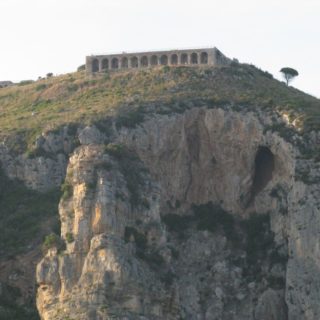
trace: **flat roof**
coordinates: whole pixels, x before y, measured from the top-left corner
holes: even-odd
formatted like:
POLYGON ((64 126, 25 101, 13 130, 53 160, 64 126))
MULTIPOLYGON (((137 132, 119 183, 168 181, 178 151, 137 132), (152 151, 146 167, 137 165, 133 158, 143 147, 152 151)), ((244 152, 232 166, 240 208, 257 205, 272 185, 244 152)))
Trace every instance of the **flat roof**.
POLYGON ((185 52, 196 51, 194 52, 204 51, 219 50, 215 47, 212 47, 208 48, 198 48, 182 49, 178 49, 158 50, 154 51, 130 52, 126 51, 114 53, 96 54, 92 54, 89 56, 87 57, 93 57, 110 56, 129 55, 140 55, 159 54, 171 53, 180 52, 185 52))

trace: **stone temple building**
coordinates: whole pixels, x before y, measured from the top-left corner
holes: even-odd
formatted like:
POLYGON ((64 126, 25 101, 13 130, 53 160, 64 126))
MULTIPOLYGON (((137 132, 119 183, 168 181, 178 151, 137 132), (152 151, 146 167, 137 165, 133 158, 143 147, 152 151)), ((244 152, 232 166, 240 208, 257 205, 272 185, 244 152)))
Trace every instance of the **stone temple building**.
POLYGON ((8 87, 14 85, 14 83, 10 81, 0 81, 0 88, 3 88, 8 87))
POLYGON ((163 66, 167 65, 171 66, 186 65, 190 66, 209 65, 215 66, 216 65, 226 65, 231 61, 226 57, 216 48, 204 48, 202 49, 172 50, 166 51, 141 52, 137 53, 127 53, 125 52, 117 54, 101 55, 92 55, 86 57, 86 69, 87 73, 92 73, 103 72, 110 70, 128 69, 153 67, 161 65, 163 66))

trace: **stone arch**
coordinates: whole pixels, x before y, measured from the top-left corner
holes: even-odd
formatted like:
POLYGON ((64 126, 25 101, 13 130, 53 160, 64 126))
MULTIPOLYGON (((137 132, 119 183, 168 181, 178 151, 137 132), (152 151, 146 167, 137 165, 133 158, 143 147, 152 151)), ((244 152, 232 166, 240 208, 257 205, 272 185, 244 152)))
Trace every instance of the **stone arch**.
POLYGON ((200 58, 200 63, 203 64, 208 64, 208 53, 206 52, 202 52, 200 58))
POLYGON ((127 57, 123 57, 121 60, 121 68, 127 69, 128 67, 128 58, 127 57))
POLYGON ((132 57, 130 61, 131 63, 131 67, 134 68, 138 68, 138 59, 135 55, 134 57, 132 57))
POLYGON ((94 59, 92 62, 92 72, 98 72, 99 70, 99 61, 98 59, 94 59))
POLYGON ((191 56, 191 64, 198 64, 198 54, 196 53, 192 53, 191 56))
POLYGON ((170 61, 172 65, 177 65, 178 63, 178 55, 176 54, 172 54, 171 57, 170 61))
POLYGON ((144 67, 148 67, 149 62, 148 61, 148 57, 147 56, 143 56, 141 59, 141 66, 144 67))
POLYGON ((119 59, 117 58, 113 58, 111 62, 111 68, 114 69, 118 69, 119 67, 119 59))
POLYGON ((184 54, 181 54, 181 64, 184 65, 188 64, 188 55, 186 53, 182 53, 184 54))
POLYGON ((168 63, 168 56, 166 55, 162 55, 160 59, 160 64, 163 65, 167 65, 168 63))
POLYGON ((155 66, 158 65, 158 57, 156 55, 152 55, 154 56, 151 56, 150 62, 151 66, 155 66))
POLYGON ((106 70, 109 69, 109 60, 106 58, 102 60, 102 70, 106 70))

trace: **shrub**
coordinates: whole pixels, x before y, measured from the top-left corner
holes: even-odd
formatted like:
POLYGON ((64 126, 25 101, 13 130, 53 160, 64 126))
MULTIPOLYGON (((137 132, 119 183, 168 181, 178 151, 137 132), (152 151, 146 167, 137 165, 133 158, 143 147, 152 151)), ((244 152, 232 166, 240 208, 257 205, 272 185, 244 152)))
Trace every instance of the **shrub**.
POLYGON ((165 285, 170 286, 172 285, 176 277, 176 275, 171 271, 169 271, 163 275, 160 279, 165 285))
POLYGON ((269 195, 272 197, 277 199, 280 200, 286 197, 287 196, 287 192, 284 189, 280 184, 278 184, 271 190, 269 195))
POLYGON ((140 259, 142 259, 152 266, 154 267, 158 267, 164 264, 165 262, 164 258, 157 252, 153 251, 154 252, 150 252, 138 251, 137 254, 140 259))
POLYGON ((68 232, 67 234, 66 232, 66 238, 65 236, 67 243, 72 243, 74 240, 73 234, 68 232))
POLYGON ((234 219, 232 215, 224 210, 218 205, 211 202, 203 205, 193 205, 193 209, 196 219, 198 222, 197 226, 199 230, 206 230, 214 232, 218 226, 222 227, 224 231, 227 236, 231 236, 234 232, 234 219))
POLYGON ((138 250, 143 250, 146 248, 147 244, 147 240, 146 236, 142 233, 138 232, 136 228, 132 227, 125 227, 125 229, 124 238, 125 242, 129 242, 129 241, 132 235, 134 238, 134 240, 138 250))
POLYGON ((106 145, 104 150, 105 152, 106 153, 112 156, 118 160, 123 160, 126 158, 131 156, 130 153, 130 151, 124 145, 120 144, 111 143, 106 145))
POLYGON ((171 251, 172 256, 174 259, 178 259, 180 254, 179 255, 179 251, 176 249, 171 247, 170 249, 171 251))
POLYGON ((61 187, 62 197, 63 200, 67 200, 68 199, 72 196, 73 192, 73 186, 67 181, 65 181, 62 185, 61 187))
POLYGON ((83 71, 87 68, 86 67, 83 63, 83 65, 81 65, 77 68, 77 72, 83 71))
POLYGON ((26 151, 26 155, 28 158, 29 159, 33 159, 39 157, 49 158, 53 159, 54 158, 54 154, 46 151, 41 148, 37 148, 33 149, 29 149, 26 151))
POLYGON ((168 73, 170 70, 170 66, 167 65, 163 67, 163 71, 164 73, 168 73))
POLYGON ((24 304, 21 304, 21 299, 22 295, 21 291, 18 287, 14 287, 9 285, 2 282, 1 286, 0 305, 0 319, 11 320, 26 320, 24 319, 33 320, 40 320, 38 313, 33 303, 32 299, 25 300, 24 304))
POLYGON ((150 204, 147 198, 143 198, 141 199, 140 197, 140 201, 141 205, 147 209, 150 209, 150 204))
POLYGON ((59 215, 57 210, 60 197, 60 192, 56 189, 43 193, 38 192, 28 189, 21 181, 15 180, 11 180, 0 170, 0 190, 1 194, 0 201, 0 253, 3 258, 9 255, 15 255, 19 253, 24 252, 29 249, 28 246, 30 243, 41 242, 45 232, 48 233, 48 231, 44 231, 42 226, 45 221, 46 226, 52 230, 59 223, 58 219, 59 215))
POLYGON ((269 130, 273 132, 277 132, 283 139, 289 142, 291 141, 293 136, 294 136, 294 132, 292 128, 287 127, 285 123, 275 123, 273 124, 264 128, 264 133, 265 133, 269 130))
POLYGON ((118 116, 116 120, 116 124, 117 128, 125 127, 130 128, 135 128, 136 126, 144 121, 144 108, 140 107, 137 108, 133 110, 127 110, 118 116))
POLYGON ((270 287, 276 290, 280 290, 284 288, 285 288, 286 281, 285 280, 283 277, 268 276, 267 280, 270 287))
POLYGON ((96 184, 92 182, 88 183, 86 185, 87 190, 94 191, 96 187, 96 184))
POLYGON ((274 244, 273 239, 273 235, 270 230, 270 216, 267 214, 254 214, 248 219, 242 222, 242 226, 245 232, 246 236, 246 245, 245 249, 247 254, 247 261, 249 265, 255 264, 258 259, 264 258, 268 249, 273 247, 274 244))
POLYGON ((44 251, 47 251, 48 249, 56 247, 58 250, 61 249, 62 245, 62 242, 60 237, 54 233, 50 233, 52 234, 47 235, 44 240, 43 245, 43 247, 42 245, 44 251))
POLYGON ((275 249, 271 252, 270 256, 270 260, 271 264, 277 264, 286 265, 286 264, 288 260, 288 255, 286 254, 280 253, 279 250, 275 249))
POLYGON ((121 172, 126 180, 127 188, 130 193, 130 201, 133 207, 137 207, 138 205, 142 205, 146 207, 147 204, 141 196, 140 197, 139 188, 144 184, 143 173, 146 171, 142 164, 139 160, 135 153, 134 153, 125 146, 120 144, 109 144, 105 146, 105 152, 117 159, 120 167, 121 172))
POLYGON ((99 169, 102 169, 107 171, 111 171, 112 169, 112 164, 107 162, 103 162, 97 165, 98 170, 99 169))
POLYGON ((131 237, 133 236, 136 246, 136 253, 139 258, 145 261, 151 265, 152 266, 159 266, 163 264, 165 262, 163 257, 157 252, 156 251, 148 252, 147 247, 147 239, 145 235, 137 230, 136 228, 132 227, 127 227, 125 228, 124 239, 127 244, 129 242, 131 237))
POLYGON ((180 232, 181 232, 188 228, 190 223, 193 219, 193 216, 183 216, 176 214, 167 214, 162 217, 162 220, 166 225, 168 227, 169 231, 180 232))
POLYGON ((46 89, 47 85, 45 84, 40 84, 36 86, 36 91, 40 91, 46 89))
POLYGON ((18 86, 22 86, 27 85, 34 83, 34 81, 32 80, 23 80, 19 82, 18 85, 18 86))
POLYGON ((67 90, 70 92, 76 92, 79 88, 80 87, 76 84, 70 84, 67 86, 67 90))
POLYGON ((103 77, 104 81, 106 81, 110 80, 111 76, 110 78, 110 74, 107 69, 104 71, 104 76, 103 77))

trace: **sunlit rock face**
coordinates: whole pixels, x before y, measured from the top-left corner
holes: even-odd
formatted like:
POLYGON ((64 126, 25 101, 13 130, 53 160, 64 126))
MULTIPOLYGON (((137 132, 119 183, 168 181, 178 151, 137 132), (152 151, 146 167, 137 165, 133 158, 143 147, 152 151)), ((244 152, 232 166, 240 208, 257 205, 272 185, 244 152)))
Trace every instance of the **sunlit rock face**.
POLYGON ((319 187, 315 184, 307 184, 297 180, 297 149, 274 133, 266 130, 271 121, 268 114, 203 108, 190 109, 182 114, 152 115, 136 128, 116 130, 107 146, 103 143, 102 134, 95 127, 80 131, 82 144, 69 158, 65 184, 65 192, 60 202, 61 235, 67 248, 51 249, 37 267, 38 294, 37 304, 42 320, 62 319, 218 319, 280 319, 320 319, 318 299, 320 257, 317 236, 320 228, 318 199, 319 187))

